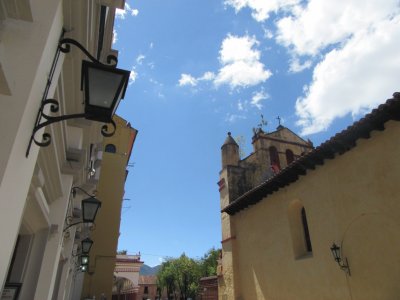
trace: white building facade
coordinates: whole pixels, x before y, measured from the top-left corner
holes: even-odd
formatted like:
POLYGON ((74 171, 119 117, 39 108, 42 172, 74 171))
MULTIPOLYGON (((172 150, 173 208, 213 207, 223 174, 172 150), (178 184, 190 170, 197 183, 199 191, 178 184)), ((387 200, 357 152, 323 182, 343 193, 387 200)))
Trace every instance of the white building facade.
POLYGON ((70 120, 52 124, 37 133, 34 137, 40 142, 43 132, 51 134, 51 144, 47 147, 39 147, 33 142, 28 155, 27 149, 44 93, 47 86, 47 99, 55 98, 60 104, 59 114, 71 114, 83 112, 83 94, 81 90, 81 65, 86 56, 73 45, 69 54, 60 53, 57 63, 53 64, 61 36, 72 38, 82 44, 89 52, 102 61, 109 54, 117 55, 111 48, 115 9, 124 7, 125 0, 5 0, 0 2, 0 133, 2 140, 0 147, 0 289, 3 296, 18 290, 18 299, 78 299, 82 282, 78 262, 78 246, 81 240, 90 235, 90 229, 82 225, 73 226, 64 232, 68 220, 78 221, 81 200, 88 196, 78 192, 75 198, 71 196, 71 188, 77 186, 91 193, 95 192, 100 173, 102 146, 101 123, 82 119, 70 120))

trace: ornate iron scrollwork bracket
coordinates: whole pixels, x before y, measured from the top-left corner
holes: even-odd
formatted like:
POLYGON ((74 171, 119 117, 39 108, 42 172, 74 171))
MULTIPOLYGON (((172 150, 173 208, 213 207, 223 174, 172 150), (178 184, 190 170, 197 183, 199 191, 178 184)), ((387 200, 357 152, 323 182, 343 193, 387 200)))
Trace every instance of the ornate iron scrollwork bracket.
POLYGON ((98 64, 111 67, 116 67, 118 62, 118 58, 116 56, 112 55, 111 54, 107 56, 107 64, 102 63, 89 53, 84 47, 84 46, 77 41, 73 39, 69 38, 64 38, 59 41, 59 45, 58 48, 61 52, 65 53, 69 53, 71 51, 71 47, 69 46, 73 45, 80 49, 91 61, 97 64, 98 64))
MULTIPOLYGON (((59 42, 57 49, 50 71, 45 89, 32 133, 26 152, 26 157, 28 157, 33 141, 37 146, 44 147, 49 146, 51 142, 51 135, 48 133, 43 133, 40 140, 36 139, 35 135, 42 128, 54 123, 70 119, 83 118, 88 116, 84 113, 57 116, 51 115, 59 112, 59 102, 55 99, 47 99, 48 94, 52 81, 60 54, 60 52, 65 53, 69 53, 71 50, 71 45, 75 46, 79 49, 94 63, 104 66, 115 68, 118 62, 117 56, 111 55, 107 55, 107 64, 102 63, 89 53, 80 43, 73 39, 69 38, 62 38, 59 42), (49 113, 48 115, 46 107, 50 106, 49 113)), ((106 137, 110 137, 115 133, 116 127, 115 122, 111 119, 109 122, 112 128, 109 128, 108 124, 104 124, 101 129, 101 134, 106 137)))

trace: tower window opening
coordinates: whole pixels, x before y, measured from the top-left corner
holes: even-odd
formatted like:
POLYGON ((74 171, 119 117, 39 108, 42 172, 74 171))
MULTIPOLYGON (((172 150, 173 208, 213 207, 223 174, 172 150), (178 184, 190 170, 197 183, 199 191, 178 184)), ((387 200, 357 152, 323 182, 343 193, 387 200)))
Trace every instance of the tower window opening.
POLYGON ((269 147, 269 152, 271 165, 274 166, 274 165, 278 167, 280 170, 280 166, 279 155, 277 150, 274 146, 270 146, 272 147, 269 147))
POLYGON ((288 149, 286 151, 286 157, 287 163, 288 165, 294 161, 294 155, 292 151, 288 149))

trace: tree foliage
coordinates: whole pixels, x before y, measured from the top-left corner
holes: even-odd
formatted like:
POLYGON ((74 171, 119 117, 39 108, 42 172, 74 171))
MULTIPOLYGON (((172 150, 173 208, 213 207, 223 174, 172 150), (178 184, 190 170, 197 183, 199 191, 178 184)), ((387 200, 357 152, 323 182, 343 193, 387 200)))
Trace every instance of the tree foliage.
POLYGON ((219 256, 219 250, 211 249, 199 260, 192 259, 183 254, 178 258, 169 258, 162 264, 157 276, 157 281, 159 297, 160 299, 163 290, 166 290, 169 300, 178 300, 195 299, 199 289, 199 281, 201 277, 211 276, 216 274, 217 264, 217 260, 219 256))
POLYGON ((204 255, 200 262, 201 276, 204 277, 213 276, 217 274, 217 269, 219 256, 220 254, 220 250, 213 248, 212 248, 204 255))
POLYGON ((163 263, 157 275, 157 277, 159 292, 161 295, 162 290, 166 289, 168 297, 168 299, 176 299, 176 277, 174 264, 175 264, 174 259, 168 259, 167 261, 163 263))

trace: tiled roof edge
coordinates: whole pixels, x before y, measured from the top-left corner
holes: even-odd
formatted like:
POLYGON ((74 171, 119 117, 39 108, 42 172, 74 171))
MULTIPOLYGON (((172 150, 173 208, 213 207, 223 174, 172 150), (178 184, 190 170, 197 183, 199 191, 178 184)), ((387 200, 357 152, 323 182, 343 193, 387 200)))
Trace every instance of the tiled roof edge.
POLYGON ((369 138, 372 130, 384 131, 384 125, 387 121, 392 120, 400 121, 400 92, 393 93, 393 98, 387 100, 386 103, 382 104, 358 121, 332 137, 310 152, 296 160, 282 170, 278 174, 242 195, 227 206, 221 211, 232 215, 248 207, 257 203, 270 194, 291 183, 297 181, 300 175, 306 175, 306 170, 313 170, 318 165, 323 165, 325 159, 334 159, 336 154, 343 154, 356 146, 356 140, 363 138, 369 138))

